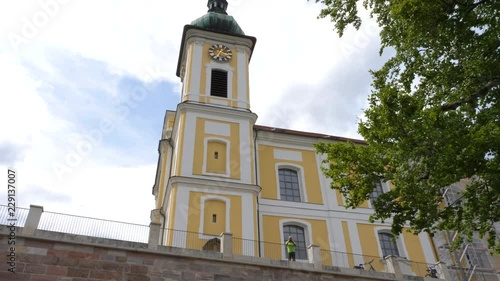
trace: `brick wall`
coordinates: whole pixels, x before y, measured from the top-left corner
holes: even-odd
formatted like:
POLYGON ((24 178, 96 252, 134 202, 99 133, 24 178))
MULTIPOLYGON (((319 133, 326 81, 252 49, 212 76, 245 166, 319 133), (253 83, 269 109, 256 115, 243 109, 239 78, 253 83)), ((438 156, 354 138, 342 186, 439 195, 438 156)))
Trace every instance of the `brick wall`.
POLYGON ((7 233, 3 228, 0 232, 0 246, 2 250, 0 273, 0 280, 11 281, 17 280, 38 281, 71 281, 96 280, 145 281, 187 280, 212 280, 216 281, 237 280, 281 280, 294 281, 315 280, 332 281, 395 280, 392 274, 355 271, 350 268, 352 274, 340 272, 338 268, 331 268, 332 272, 325 270, 314 270, 310 264, 300 263, 290 263, 286 261, 273 261, 255 258, 245 258, 239 257, 225 258, 219 253, 202 252, 176 248, 161 247, 157 250, 149 250, 145 244, 42 231, 37 231, 34 236, 20 235, 16 236, 15 267, 16 274, 9 272, 9 250, 7 233))

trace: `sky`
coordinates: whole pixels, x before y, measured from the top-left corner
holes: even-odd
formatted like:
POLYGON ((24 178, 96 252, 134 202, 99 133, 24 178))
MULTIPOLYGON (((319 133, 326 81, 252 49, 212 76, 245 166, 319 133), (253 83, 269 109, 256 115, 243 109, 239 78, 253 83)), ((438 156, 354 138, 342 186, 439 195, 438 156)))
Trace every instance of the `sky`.
MULTIPOLYGON (((1 1, 0 8, 0 164, 7 182, 7 168, 16 169, 16 203, 18 207, 43 206, 45 211, 92 217, 148 225, 150 221, 150 212, 154 207, 154 197, 151 193, 155 178, 158 149, 165 111, 174 110, 180 99, 181 80, 175 75, 183 26, 207 13, 206 0, 163 1, 159 0, 111 0, 107 1, 85 0, 26 0, 22 1, 1 1)), ((339 39, 329 19, 317 19, 321 4, 303 0, 229 0, 228 13, 233 16, 246 34, 258 38, 250 64, 250 84, 251 110, 259 116, 256 124, 361 139, 357 131, 357 123, 367 105, 371 81, 369 70, 381 68, 388 55, 379 56, 380 43, 377 25, 363 12, 364 23, 359 30, 350 29, 339 39)), ((8 196, 6 184, 0 192, 0 205, 6 205, 8 196)))

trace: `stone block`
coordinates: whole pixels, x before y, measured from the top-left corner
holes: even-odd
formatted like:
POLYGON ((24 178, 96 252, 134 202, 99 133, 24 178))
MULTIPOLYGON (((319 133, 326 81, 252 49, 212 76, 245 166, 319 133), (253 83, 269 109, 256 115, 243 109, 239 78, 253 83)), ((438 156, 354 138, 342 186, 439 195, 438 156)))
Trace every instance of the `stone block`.
POLYGON ((105 270, 110 270, 124 272, 128 271, 129 267, 129 265, 128 264, 112 262, 104 261, 102 261, 101 264, 101 268, 105 270))
POLYGON ((23 271, 25 273, 41 274, 45 274, 47 265, 35 264, 26 264, 23 271))
POLYGON ((30 281, 31 279, 31 274, 16 273, 6 272, 0 272, 0 280, 17 281, 30 281))
POLYGON ((90 273, 90 278, 93 278, 101 280, 123 280, 123 274, 125 273, 112 271, 100 270, 91 270, 90 273))
POLYGON ((130 264, 130 271, 131 273, 142 274, 147 274, 149 269, 149 267, 148 266, 132 264, 131 266, 130 264))
POLYGON ((100 262, 97 260, 80 260, 79 267, 82 268, 91 269, 95 269, 100 267, 100 262))
POLYGON ((28 264, 39 264, 42 256, 37 255, 25 254, 19 254, 18 257, 18 261, 21 262, 28 264))
POLYGON ((79 264, 80 260, 67 257, 60 257, 57 265, 61 266, 72 267, 77 267, 79 264))
POLYGON ((39 275, 33 275, 31 279, 31 281, 58 281, 58 277, 56 276, 39 275))
POLYGON ((75 247, 75 245, 68 244, 64 243, 55 243, 53 247, 54 250, 65 251, 74 251, 75 247))
POLYGON ((84 253, 94 253, 94 247, 90 246, 80 245, 76 245, 74 249, 74 251, 84 253))
MULTIPOLYGON (((222 275, 216 274, 214 277, 214 281, 242 281, 245 279, 241 277, 227 276, 229 275, 222 275)), ((260 279, 252 279, 255 280, 262 280, 260 279)))
POLYGON ((40 258, 40 262, 41 264, 50 265, 57 265, 59 263, 59 259, 61 258, 54 256, 50 256, 46 255, 48 256, 43 256, 40 258))
POLYGON ((128 260, 126 256, 116 256, 115 259, 116 262, 124 263, 128 261, 126 260, 128 260))
POLYGON ((113 256, 122 256, 122 257, 127 255, 125 251, 113 250, 108 250, 107 253, 108 251, 108 255, 113 256))
POLYGON ((71 267, 69 269, 68 267, 67 276, 69 277, 73 277, 88 278, 89 274, 89 270, 87 269, 71 267))
POLYGON ((116 259, 116 257, 111 255, 100 255, 99 258, 99 260, 110 261, 115 261, 116 259))
POLYGON ((136 274, 128 274, 124 277, 126 277, 125 281, 151 281, 150 277, 144 275, 136 274))
POLYGON ((64 276, 66 276, 67 272, 67 267, 65 267, 49 265, 48 267, 47 265, 46 275, 64 276))
POLYGON ((37 255, 41 255, 43 256, 47 255, 48 251, 48 249, 47 248, 43 248, 31 247, 28 246, 26 249, 26 253, 31 254, 37 255))

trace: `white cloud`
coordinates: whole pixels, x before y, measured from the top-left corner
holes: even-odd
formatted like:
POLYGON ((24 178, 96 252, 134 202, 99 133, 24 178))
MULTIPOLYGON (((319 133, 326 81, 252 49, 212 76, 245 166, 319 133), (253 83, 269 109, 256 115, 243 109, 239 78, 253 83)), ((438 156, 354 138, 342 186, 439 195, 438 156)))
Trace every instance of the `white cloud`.
MULTIPOLYGON (((10 151, 0 156, 0 167, 15 165, 21 172, 25 198, 35 202, 21 201, 24 206, 36 203, 43 204, 46 210, 147 223, 153 199, 151 193, 156 163, 123 167, 122 163, 130 163, 130 156, 121 148, 107 142, 96 147, 88 158, 66 175, 63 182, 59 181, 52 167, 53 162, 64 163, 78 141, 74 136, 96 126, 77 113, 84 112, 99 121, 109 116, 113 100, 123 98, 118 86, 122 78, 131 77, 144 83, 161 80, 175 83, 175 88, 178 93, 180 80, 175 74, 183 26, 206 13, 206 0, 161 1, 157 0, 132 1, 128 0, 96 1, 50 0, 30 0, 5 3, 0 4, 0 73, 2 78, 0 112, 0 151, 10 151), (29 192, 46 194, 35 197, 29 192)), ((371 25, 366 25, 357 33, 348 32, 341 40, 333 30, 333 25, 328 19, 317 20, 320 6, 313 1, 261 0, 229 0, 229 12, 238 22, 247 35, 258 37, 250 68, 252 110, 259 115, 258 124, 279 126, 351 137, 359 137, 356 132, 356 117, 361 115, 369 89, 368 69, 379 66, 377 30, 371 25)), ((120 124, 120 134, 129 139, 140 138, 144 129, 125 121, 120 124)), ((109 134, 105 138, 112 139, 115 134, 109 134)), ((156 154, 156 147, 151 147, 151 152, 156 154)), ((171 96, 164 99, 177 99, 171 96)))

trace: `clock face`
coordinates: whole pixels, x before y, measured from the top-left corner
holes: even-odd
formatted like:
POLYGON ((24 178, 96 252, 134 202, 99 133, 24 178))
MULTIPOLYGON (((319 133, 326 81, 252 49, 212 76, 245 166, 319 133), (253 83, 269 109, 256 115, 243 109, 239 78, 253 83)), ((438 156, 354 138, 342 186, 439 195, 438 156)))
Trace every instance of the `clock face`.
POLYGON ((217 61, 221 62, 225 62, 229 61, 232 57, 232 53, 230 49, 228 47, 221 44, 214 44, 216 45, 212 45, 209 49, 209 54, 211 58, 217 61))

